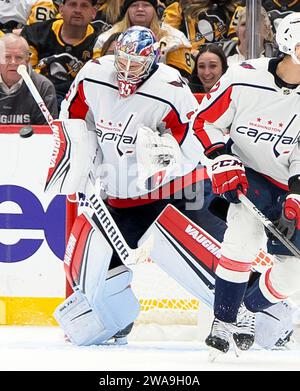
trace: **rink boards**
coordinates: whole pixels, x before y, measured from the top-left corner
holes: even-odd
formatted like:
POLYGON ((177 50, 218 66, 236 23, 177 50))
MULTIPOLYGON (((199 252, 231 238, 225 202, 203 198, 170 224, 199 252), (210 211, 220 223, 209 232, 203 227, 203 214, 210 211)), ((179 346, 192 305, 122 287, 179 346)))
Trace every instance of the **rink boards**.
POLYGON ((55 196, 47 194, 43 191, 48 169, 53 143, 52 135, 48 126, 34 127, 35 133, 31 138, 21 138, 19 134, 20 126, 2 126, 0 128, 0 163, 1 167, 0 176, 0 325, 13 325, 26 324, 35 325, 56 324, 52 316, 54 310, 65 296, 65 276, 62 262, 65 245, 65 225, 66 203, 65 196, 55 196))

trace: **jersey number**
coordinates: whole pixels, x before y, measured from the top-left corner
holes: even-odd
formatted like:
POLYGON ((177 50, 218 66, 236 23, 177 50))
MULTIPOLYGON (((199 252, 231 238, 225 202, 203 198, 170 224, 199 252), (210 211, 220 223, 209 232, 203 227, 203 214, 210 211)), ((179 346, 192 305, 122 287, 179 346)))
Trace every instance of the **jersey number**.
POLYGON ((185 55, 185 60, 188 67, 191 67, 192 66, 191 61, 191 54, 188 52, 186 52, 185 55))
POLYGON ((36 21, 45 21, 49 19, 51 19, 55 17, 55 14, 53 10, 50 10, 44 7, 37 7, 36 12, 36 21))

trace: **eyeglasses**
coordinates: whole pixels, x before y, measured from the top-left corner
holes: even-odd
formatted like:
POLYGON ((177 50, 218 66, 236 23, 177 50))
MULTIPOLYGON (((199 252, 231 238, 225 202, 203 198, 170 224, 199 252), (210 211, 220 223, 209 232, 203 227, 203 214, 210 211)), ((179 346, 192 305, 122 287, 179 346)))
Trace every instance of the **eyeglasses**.
POLYGON ((6 54, 4 57, 4 61, 6 64, 17 63, 15 64, 20 64, 27 61, 29 57, 27 54, 19 55, 14 55, 6 54))

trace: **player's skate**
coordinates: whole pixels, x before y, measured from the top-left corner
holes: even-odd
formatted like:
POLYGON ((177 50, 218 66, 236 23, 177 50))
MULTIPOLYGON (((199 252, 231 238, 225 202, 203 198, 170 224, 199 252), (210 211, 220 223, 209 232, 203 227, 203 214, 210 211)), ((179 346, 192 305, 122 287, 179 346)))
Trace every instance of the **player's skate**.
POLYGON ((230 345, 230 340, 232 340, 233 325, 231 323, 227 323, 219 320, 220 319, 215 318, 212 325, 210 334, 205 341, 206 345, 210 348, 209 351, 209 361, 213 362, 220 353, 227 353, 229 349, 230 345))
POLYGON ((233 334, 233 338, 235 343, 238 348, 243 351, 248 350, 252 346, 254 342, 255 332, 255 314, 247 309, 243 303, 238 311, 237 320, 235 324, 236 330, 233 334))

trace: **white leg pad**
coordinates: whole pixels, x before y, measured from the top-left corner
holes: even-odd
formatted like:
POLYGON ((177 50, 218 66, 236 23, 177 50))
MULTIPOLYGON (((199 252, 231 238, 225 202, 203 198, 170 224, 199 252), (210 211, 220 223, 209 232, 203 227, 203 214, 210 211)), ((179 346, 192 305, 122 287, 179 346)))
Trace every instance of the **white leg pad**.
POLYGON ((139 244, 145 241, 151 233, 154 238, 154 245, 150 255, 156 264, 188 291, 210 307, 212 307, 214 299, 214 287, 215 281, 214 270, 218 262, 220 255, 220 243, 200 227, 190 220, 171 205, 168 205, 150 227, 140 240, 139 244))
POLYGON ((74 223, 68 244, 65 257, 65 268, 68 278, 75 292, 69 297, 56 309, 54 316, 69 338, 75 345, 87 345, 104 343, 135 320, 138 315, 140 306, 138 301, 130 287, 132 279, 132 271, 123 264, 108 271, 112 254, 112 249, 106 239, 98 228, 91 224, 85 215, 80 215, 74 223))
POLYGON ((129 286, 132 278, 132 272, 125 267, 120 266, 119 274, 115 274, 110 277, 104 282, 104 291, 102 296, 98 296, 96 289, 94 297, 89 300, 80 290, 77 290, 62 303, 55 311, 54 316, 72 343, 76 345, 97 345, 105 343, 117 333, 135 320, 138 315, 140 307, 138 301, 129 286))

